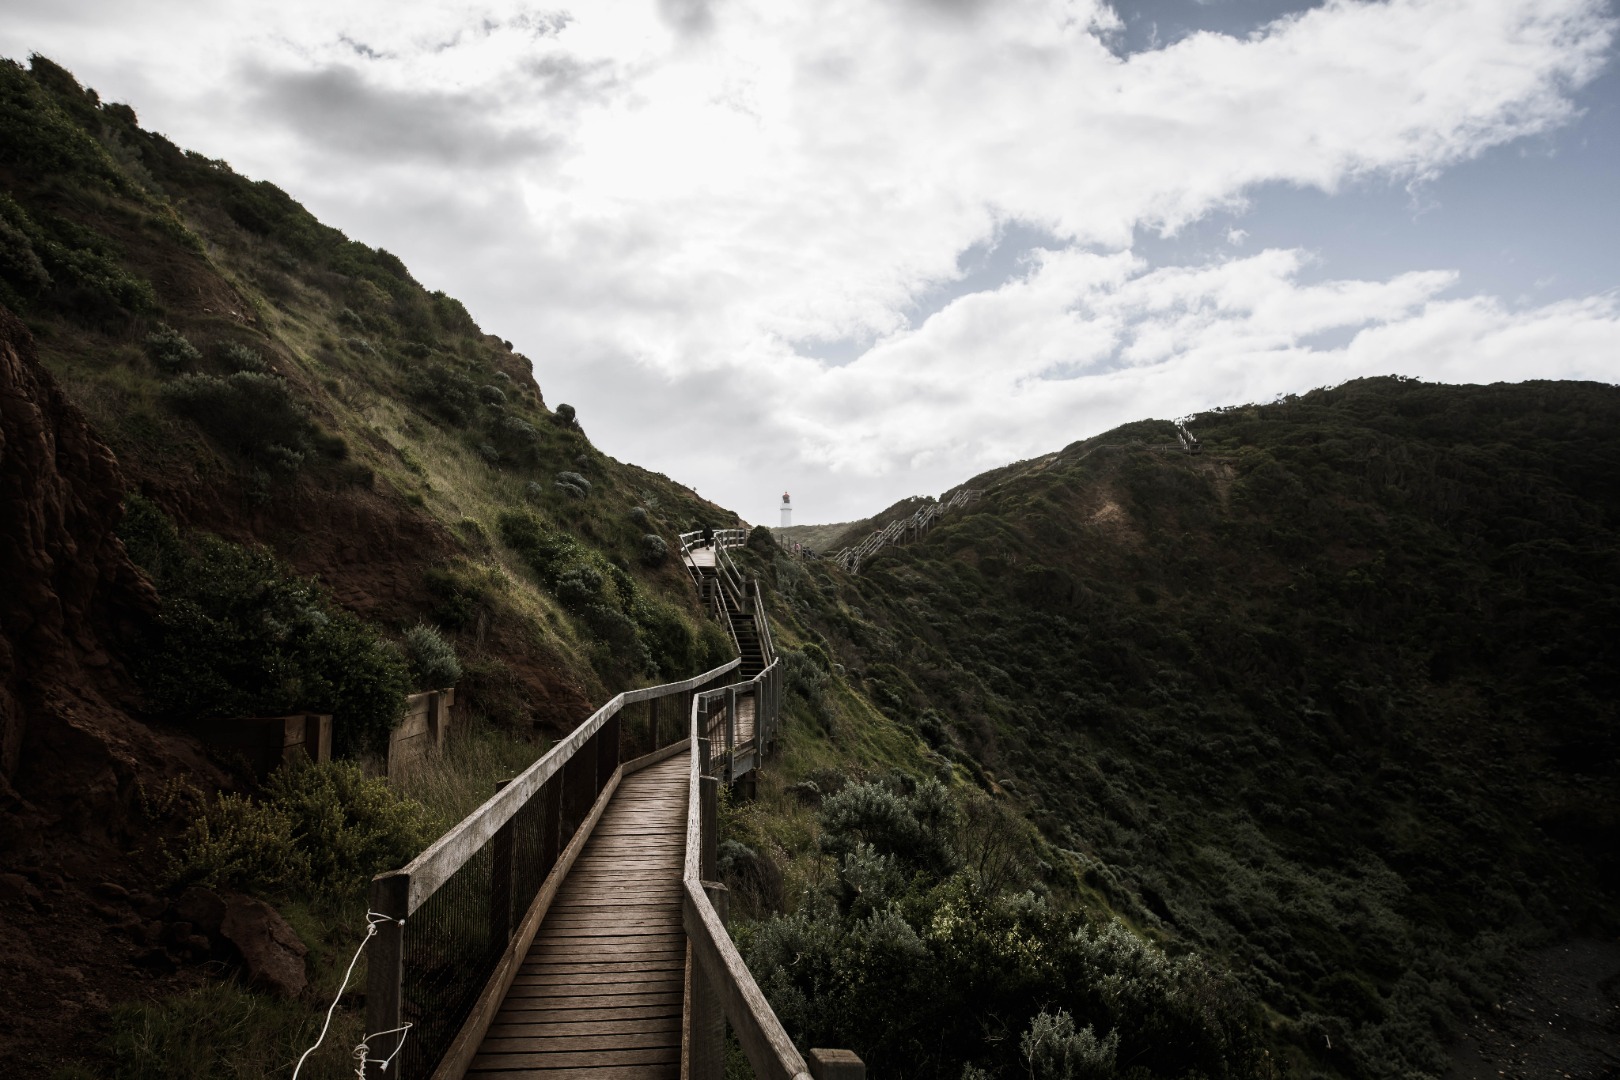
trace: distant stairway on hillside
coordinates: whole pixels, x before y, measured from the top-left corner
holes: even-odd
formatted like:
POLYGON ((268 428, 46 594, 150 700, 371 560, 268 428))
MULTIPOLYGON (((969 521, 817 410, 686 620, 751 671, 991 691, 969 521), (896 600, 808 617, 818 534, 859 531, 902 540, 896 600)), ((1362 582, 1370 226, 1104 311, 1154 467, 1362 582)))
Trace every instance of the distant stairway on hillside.
POLYGON ((839 551, 833 557, 840 567, 852 574, 858 573, 862 564, 883 547, 892 544, 913 542, 927 533, 944 513, 975 501, 981 494, 980 490, 962 488, 946 499, 928 504, 909 517, 891 523, 883 529, 875 531, 859 544, 839 551))

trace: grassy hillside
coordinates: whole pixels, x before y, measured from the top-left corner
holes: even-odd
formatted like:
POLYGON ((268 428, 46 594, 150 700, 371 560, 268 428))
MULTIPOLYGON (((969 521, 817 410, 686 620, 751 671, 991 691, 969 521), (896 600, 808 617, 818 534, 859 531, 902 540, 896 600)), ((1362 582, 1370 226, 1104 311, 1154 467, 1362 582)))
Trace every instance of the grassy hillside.
POLYGON ((102 103, 58 66, 36 56, 29 67, 0 63, 0 299, 24 315, 46 364, 112 447, 132 485, 185 530, 269 546, 295 573, 319 575, 337 602, 395 635, 424 617, 451 634, 469 661, 471 705, 508 722, 566 729, 587 705, 634 679, 687 671, 721 646, 707 632, 679 567, 664 554, 683 527, 728 516, 666 478, 611 460, 594 448, 570 406, 547 408, 526 357, 479 328, 455 299, 422 289, 396 257, 323 226, 284 192, 142 129, 129 106, 102 103), (538 577, 530 559, 502 542, 503 514, 533 517, 540 535, 572 536, 587 588, 560 596, 553 586, 566 567, 549 565, 538 577), (618 634, 629 649, 603 647, 618 634))
POLYGON ((1521 948, 1618 929, 1617 653, 1620 389, 1588 383, 1449 388, 1384 378, 1198 418, 1206 452, 1196 458, 1147 449, 1170 440, 1169 424, 1139 423, 969 483, 989 493, 916 544, 885 549, 853 580, 826 565, 775 560, 774 580, 787 614, 872 701, 928 744, 935 759, 1020 802, 1053 850, 1044 875, 1062 888, 1066 865, 1078 873, 1069 894, 1117 909, 1176 953, 1193 951, 1230 970, 1264 1011, 1267 1039, 1281 1068, 1373 1077, 1444 1073, 1448 1041, 1511 982, 1521 948))
POLYGON ((852 528, 858 527, 859 523, 842 522, 819 525, 799 525, 786 528, 772 528, 772 533, 783 546, 789 547, 796 543, 817 552, 832 553, 838 549, 833 546, 836 539, 852 528))
MULTIPOLYGON (((172 747, 197 718, 331 711, 337 752, 357 758, 379 748, 408 691, 456 683, 459 739, 441 774, 399 790, 363 783, 349 766, 260 789, 243 774, 162 775, 114 744, 120 775, 47 830, 8 828, 0 859, 10 879, 60 895, 7 914, 21 942, 0 986, 10 1023, 0 1055, 17 1075, 110 1076, 279 1075, 319 1028, 320 1014, 214 979, 220 966, 152 921, 188 883, 240 889, 275 901, 310 946, 316 996, 333 992, 354 943, 369 874, 403 860, 617 690, 699 672, 731 655, 724 633, 702 611, 675 552, 678 531, 732 517, 671 480, 602 455, 568 405, 547 406, 527 358, 479 327, 456 299, 423 289, 397 258, 320 223, 283 191, 141 128, 132 107, 103 102, 58 65, 36 56, 26 65, 0 60, 0 302, 23 317, 40 361, 113 452, 128 488, 119 534, 156 591, 95 661, 110 694, 172 747)), ((12 780, 26 799, 57 783, 28 747, 12 780)), ((348 1075, 343 1048, 313 1075, 348 1075)), ((354 1001, 339 1019, 346 1032, 359 1023, 354 1001)), ((99 734, 83 723, 73 736, 88 746, 99 734)))

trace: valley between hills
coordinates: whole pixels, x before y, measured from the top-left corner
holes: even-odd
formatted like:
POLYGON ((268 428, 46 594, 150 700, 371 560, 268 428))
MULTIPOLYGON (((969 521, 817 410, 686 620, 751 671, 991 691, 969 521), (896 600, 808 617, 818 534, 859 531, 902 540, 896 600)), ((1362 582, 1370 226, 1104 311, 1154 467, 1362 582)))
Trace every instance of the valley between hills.
MULTIPOLYGON (((1197 415, 1198 454, 1179 452, 1170 422, 1147 419, 969 479, 979 497, 847 573, 826 556, 926 504, 922 496, 839 528, 751 529, 734 562, 757 586, 786 676, 781 744, 751 790, 722 798, 718 857, 737 947, 795 1045, 851 1047, 878 1077, 1570 1077, 1620 1076, 1620 387, 1563 381, 1450 387, 1390 376, 1197 415)), ((102 101, 52 61, 0 62, 0 759, 0 1059, 7 1074, 64 1080, 286 1076, 320 1030, 364 926, 368 879, 411 858, 619 691, 690 677, 736 655, 680 561, 681 534, 740 523, 675 479, 606 456, 587 436, 592 418, 544 395, 545 366, 479 326, 455 298, 423 289, 399 259, 320 223, 285 192, 142 128, 132 106, 102 101), (334 762, 260 776, 194 737, 199 721, 305 712, 331 715, 334 762), (267 986, 194 912, 209 897, 270 910, 305 951, 292 985, 267 986), (454 684, 459 722, 440 761, 393 782, 376 773, 407 694, 454 684)), ((300 1076, 349 1077, 365 1004, 352 985, 334 1010, 335 1040, 300 1076)))

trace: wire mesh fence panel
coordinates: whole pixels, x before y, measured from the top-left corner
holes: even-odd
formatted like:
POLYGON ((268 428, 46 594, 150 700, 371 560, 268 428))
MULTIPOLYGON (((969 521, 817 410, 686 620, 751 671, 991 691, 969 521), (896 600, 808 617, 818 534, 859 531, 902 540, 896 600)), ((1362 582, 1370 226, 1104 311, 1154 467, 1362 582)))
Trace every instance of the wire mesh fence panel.
MULTIPOLYGON (((402 1019, 412 1025, 398 1058, 398 1075, 404 1080, 420 1080, 430 1075, 463 1025, 506 943, 505 935, 495 941, 490 922, 493 855, 491 842, 485 844, 410 915, 404 927, 404 963, 402 975, 402 1019)), ((373 1048, 373 1056, 383 1056, 392 1046, 373 1048)))
POLYGON ((596 778, 597 763, 596 759, 597 739, 593 734, 563 766, 561 771, 562 783, 562 815, 560 836, 565 847, 588 815, 597 795, 596 778))
POLYGON ((546 782, 512 819, 512 897, 515 925, 529 909, 556 861, 559 845, 557 841, 558 817, 554 804, 561 789, 555 778, 546 782))
POLYGON ((619 714, 623 759, 629 761, 658 749, 656 735, 652 721, 652 712, 658 701, 654 699, 649 701, 635 702, 622 707, 619 714))

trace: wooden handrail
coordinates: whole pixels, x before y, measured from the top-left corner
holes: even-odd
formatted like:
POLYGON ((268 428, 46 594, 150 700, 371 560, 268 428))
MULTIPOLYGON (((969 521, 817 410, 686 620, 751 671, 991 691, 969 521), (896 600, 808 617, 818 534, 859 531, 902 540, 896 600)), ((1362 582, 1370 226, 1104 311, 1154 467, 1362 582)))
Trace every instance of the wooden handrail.
MULTIPOLYGON (((540 884, 538 898, 510 895, 510 875, 490 883, 491 933, 501 932, 502 941, 486 956, 446 958, 457 964, 473 963, 476 970, 468 972, 478 982, 468 990, 476 997, 491 979, 498 978, 512 943, 511 903, 526 910, 564 875, 620 775, 622 747, 618 717, 624 705, 695 692, 741 666, 741 656, 693 678, 620 693, 518 776, 401 869, 377 875, 370 884, 370 910, 387 920, 379 923, 367 968, 366 1031, 391 1033, 404 1042, 405 980, 408 963, 406 922, 485 847, 499 848, 501 837, 510 838, 515 816, 544 791, 550 794, 542 809, 551 830, 547 859, 557 857, 546 880, 540 884), (586 745, 594 748, 577 767, 569 767, 586 745), (500 887, 509 891, 506 900, 496 903, 493 895, 500 887), (566 819, 561 815, 583 812, 583 817, 566 819)), ((454 1039, 442 1045, 434 1041, 413 1043, 412 1054, 424 1054, 423 1063, 407 1069, 403 1058, 392 1075, 428 1075, 455 1044, 454 1039)), ((379 1076, 383 1053, 368 1068, 367 1077, 379 1076)))
POLYGON ((741 657, 690 679, 618 694, 516 778, 423 851, 404 868, 382 876, 405 875, 411 879, 405 915, 411 914, 529 801, 545 781, 552 779, 597 730, 625 705, 693 690, 740 666, 741 657))
MULTIPOLYGON (((690 984, 693 993, 715 994, 756 1076, 764 1080, 811 1080, 808 1066, 779 1021, 739 953, 705 888, 703 849, 705 833, 702 758, 700 743, 703 737, 701 701, 694 699, 691 717, 691 745, 687 828, 683 878, 683 921, 695 967, 690 984)), ((762 707, 770 707, 770 694, 756 697, 756 739, 760 728, 762 707)), ((752 681, 757 693, 775 679, 764 672, 752 681)), ((693 1038, 687 1039, 689 1050, 699 1051, 693 1038)), ((698 1070, 686 1069, 682 1075, 692 1075, 698 1070)))

